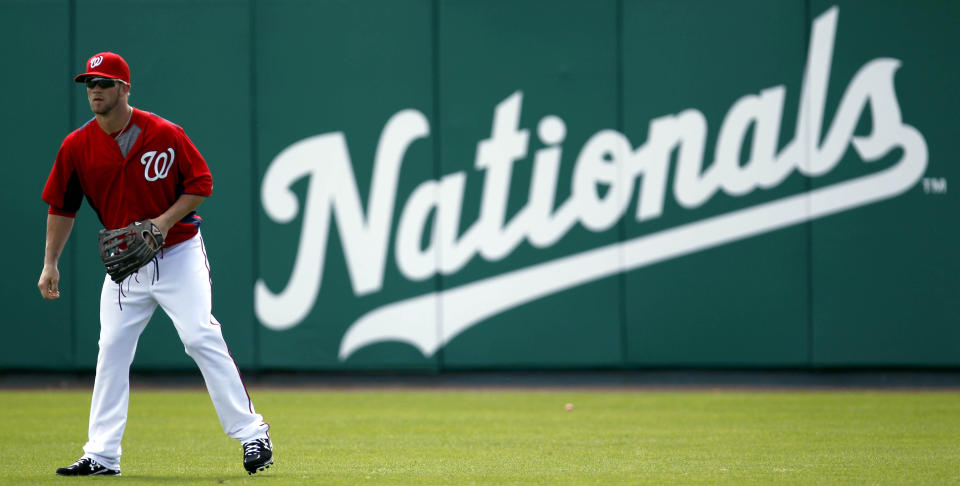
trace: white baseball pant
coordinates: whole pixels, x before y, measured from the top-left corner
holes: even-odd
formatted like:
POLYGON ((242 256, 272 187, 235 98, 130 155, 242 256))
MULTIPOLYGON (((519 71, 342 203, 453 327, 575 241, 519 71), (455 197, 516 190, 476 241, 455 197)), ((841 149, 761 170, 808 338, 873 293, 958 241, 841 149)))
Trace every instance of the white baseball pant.
POLYGON ((120 470, 121 442, 125 427, 129 400, 129 369, 133 360, 138 340, 157 306, 161 306, 173 322, 188 355, 192 357, 199 367, 223 429, 227 435, 242 442, 267 437, 268 426, 256 412, 243 383, 238 369, 224 341, 219 323, 211 314, 212 296, 210 273, 202 238, 199 233, 191 239, 165 249, 156 267, 150 262, 122 283, 122 295, 118 286, 106 275, 102 289, 100 308, 101 327, 97 367, 89 420, 88 441, 83 448, 85 457, 92 458, 106 467, 120 470))

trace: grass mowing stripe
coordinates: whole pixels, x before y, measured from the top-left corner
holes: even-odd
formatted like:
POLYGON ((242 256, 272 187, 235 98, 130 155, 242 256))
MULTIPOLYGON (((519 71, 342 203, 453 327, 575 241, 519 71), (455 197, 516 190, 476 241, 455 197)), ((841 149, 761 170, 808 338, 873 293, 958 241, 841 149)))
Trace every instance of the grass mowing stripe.
MULTIPOLYGON (((209 399, 204 391, 133 391, 124 444, 123 477, 96 480, 121 480, 125 484, 359 484, 514 485, 712 484, 960 484, 960 392, 921 392, 563 391, 282 391, 253 389, 253 399, 272 426, 277 465, 250 478, 242 471, 240 445, 223 435, 209 399), (568 401, 576 406, 572 412, 563 410, 568 401)), ((79 480, 55 477, 52 471, 75 460, 85 439, 90 392, 60 391, 2 391, 0 405, 4 411, 2 453, 7 463, 0 484, 62 484, 79 480)))

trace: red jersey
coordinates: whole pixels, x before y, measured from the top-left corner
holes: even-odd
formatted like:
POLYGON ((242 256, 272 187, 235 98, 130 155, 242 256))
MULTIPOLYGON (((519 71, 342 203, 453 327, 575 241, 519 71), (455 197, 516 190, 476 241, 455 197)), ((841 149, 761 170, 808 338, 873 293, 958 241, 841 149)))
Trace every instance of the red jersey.
MULTIPOLYGON (((42 194, 42 199, 50 205, 49 213, 74 218, 85 196, 104 226, 111 229, 125 226, 135 221, 157 217, 170 208, 181 194, 192 194, 206 197, 212 195, 212 177, 206 162, 182 128, 154 114, 134 109, 130 122, 119 134, 113 136, 104 132, 94 118, 68 135, 62 143, 42 194)), ((185 241, 197 233, 202 218, 192 211, 169 230, 164 246, 169 246, 185 241)))

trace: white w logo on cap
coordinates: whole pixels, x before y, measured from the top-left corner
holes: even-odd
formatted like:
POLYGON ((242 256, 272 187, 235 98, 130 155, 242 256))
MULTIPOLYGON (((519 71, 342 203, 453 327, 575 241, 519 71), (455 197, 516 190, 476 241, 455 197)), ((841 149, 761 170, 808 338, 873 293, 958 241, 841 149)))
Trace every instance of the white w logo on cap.
POLYGON ((95 68, 101 64, 103 60, 103 56, 96 56, 92 58, 91 57, 90 64, 91 69, 95 68))

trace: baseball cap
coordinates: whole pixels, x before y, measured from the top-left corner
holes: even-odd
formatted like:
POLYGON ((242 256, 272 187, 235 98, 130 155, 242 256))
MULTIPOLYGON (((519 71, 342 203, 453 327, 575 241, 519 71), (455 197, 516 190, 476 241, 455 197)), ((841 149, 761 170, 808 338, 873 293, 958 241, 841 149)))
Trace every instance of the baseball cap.
POLYGON ((94 55, 86 62, 86 72, 78 75, 74 78, 75 82, 83 82, 89 77, 102 77, 122 80, 129 85, 130 81, 130 73, 129 68, 126 62, 120 55, 110 52, 103 52, 94 55))

